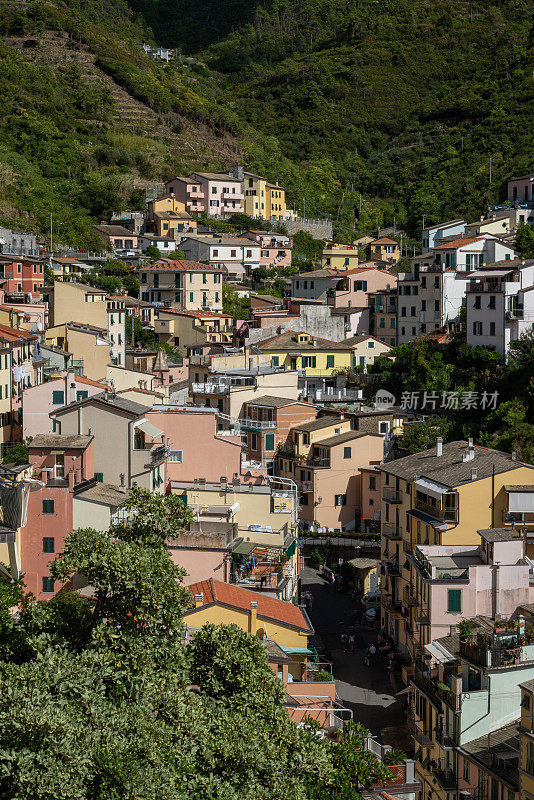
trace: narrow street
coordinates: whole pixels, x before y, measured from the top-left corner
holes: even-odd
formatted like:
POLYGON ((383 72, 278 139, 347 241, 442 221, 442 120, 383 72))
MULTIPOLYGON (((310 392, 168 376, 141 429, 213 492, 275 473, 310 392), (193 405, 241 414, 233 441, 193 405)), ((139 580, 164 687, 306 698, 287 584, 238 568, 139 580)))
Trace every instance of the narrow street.
POLYGON ((364 652, 372 641, 377 641, 378 629, 371 629, 362 624, 355 604, 348 594, 327 583, 315 568, 305 567, 302 573, 302 590, 311 590, 314 598, 313 609, 308 612, 315 631, 312 643, 320 652, 326 649, 328 659, 332 661, 339 700, 353 711, 354 720, 362 723, 382 743, 406 750, 413 746, 406 727, 401 700, 395 697, 390 681, 385 657, 379 655, 372 667, 365 666, 364 652), (353 652, 344 652, 341 643, 341 633, 353 628, 355 636, 355 648, 353 652))

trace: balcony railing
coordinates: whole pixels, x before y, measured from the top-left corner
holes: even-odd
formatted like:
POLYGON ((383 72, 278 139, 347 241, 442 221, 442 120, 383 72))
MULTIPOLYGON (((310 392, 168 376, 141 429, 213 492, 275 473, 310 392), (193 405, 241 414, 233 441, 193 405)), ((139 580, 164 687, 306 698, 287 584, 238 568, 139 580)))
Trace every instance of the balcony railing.
POLYGON ((398 562, 394 561, 387 561, 385 567, 386 565, 386 570, 388 574, 393 577, 400 576, 400 566, 398 562))
POLYGON ((445 521, 456 522, 456 508, 440 508, 416 498, 414 507, 424 513, 441 521, 445 521))
POLYGON ((230 387, 228 384, 210 383, 192 383, 192 393, 225 395, 230 393, 230 387))
POLYGON ((457 789, 458 780, 456 772, 452 769, 447 767, 438 767, 433 772, 438 781, 444 790, 457 789))
POLYGON ((259 420, 248 418, 240 418, 239 423, 242 429, 255 430, 272 430, 276 428, 276 422, 272 420, 259 420))
POLYGON ((386 539, 397 541, 402 539, 402 528, 395 525, 394 523, 384 522, 382 525, 382 534, 386 539))
POLYGON ((443 749, 448 750, 453 749, 457 743, 454 737, 451 733, 445 731, 441 728, 435 728, 435 739, 440 745, 443 749))
POLYGON ((416 742, 423 747, 429 747, 433 745, 431 734, 424 731, 420 728, 415 720, 410 720, 408 724, 409 729, 410 733, 416 742))
POLYGON ((393 503, 402 503, 402 495, 401 491, 397 489, 392 487, 384 486, 382 492, 382 499, 388 502, 393 503))
POLYGON ((313 490, 313 482, 309 481, 298 481, 297 484, 299 490, 303 492, 312 492, 313 490))

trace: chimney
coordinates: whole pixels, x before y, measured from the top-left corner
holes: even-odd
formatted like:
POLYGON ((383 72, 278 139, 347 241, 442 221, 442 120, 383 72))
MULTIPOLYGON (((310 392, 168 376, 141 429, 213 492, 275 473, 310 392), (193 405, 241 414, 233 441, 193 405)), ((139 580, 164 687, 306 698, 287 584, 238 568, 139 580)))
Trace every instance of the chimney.
POLYGON ((251 601, 250 606, 249 627, 249 631, 252 635, 256 635, 257 631, 257 601, 251 601))
POLYGON ((477 470, 476 468, 472 468, 471 471, 471 481, 477 480, 477 470))
POLYGON ((438 437, 437 439, 436 448, 436 455, 437 457, 441 457, 443 452, 443 441, 442 437, 438 437))
POLYGON ((512 451, 511 455, 511 459, 515 461, 516 459, 517 461, 517 451, 512 451))
POLYGON ((120 487, 123 488, 124 488, 125 484, 125 475, 124 473, 120 473, 120 487))
POLYGON ((199 593, 194 595, 194 598, 195 608, 197 608, 203 605, 204 599, 203 593, 199 593))

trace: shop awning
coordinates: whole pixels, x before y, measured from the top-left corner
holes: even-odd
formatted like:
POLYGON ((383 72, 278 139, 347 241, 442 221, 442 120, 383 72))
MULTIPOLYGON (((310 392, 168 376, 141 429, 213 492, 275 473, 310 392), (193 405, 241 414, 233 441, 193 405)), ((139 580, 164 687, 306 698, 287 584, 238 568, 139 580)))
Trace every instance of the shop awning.
POLYGON ((232 554, 247 555, 257 546, 255 543, 242 541, 232 550, 232 554))
POLYGON ((505 490, 508 494, 508 512, 534 512, 534 486, 504 486, 505 490))
POLYGON ((285 653, 289 654, 293 654, 314 655, 314 652, 308 648, 302 647, 287 647, 281 646, 281 648, 285 653))

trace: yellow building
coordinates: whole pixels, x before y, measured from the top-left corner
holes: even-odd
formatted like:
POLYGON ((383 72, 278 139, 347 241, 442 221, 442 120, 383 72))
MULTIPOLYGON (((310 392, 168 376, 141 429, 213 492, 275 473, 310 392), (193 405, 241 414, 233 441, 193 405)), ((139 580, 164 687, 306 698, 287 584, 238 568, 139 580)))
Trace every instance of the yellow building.
POLYGON ((5 342, 0 342, 0 458, 6 454, 6 447, 12 439, 12 359, 10 346, 5 342))
POLYGON ((160 343, 165 343, 173 347, 182 348, 184 352, 186 347, 207 342, 231 344, 233 328, 232 320, 230 316, 209 311, 181 311, 170 309, 156 310, 156 318, 154 322, 154 329, 160 343))
POLYGON ((51 286, 43 287, 43 300, 48 303, 48 325, 52 327, 73 321, 91 325, 100 328, 107 329, 107 314, 108 308, 106 298, 106 292, 80 283, 57 281, 51 286))
POLYGON ((187 586, 193 595, 192 607, 183 614, 184 621, 188 630, 197 630, 209 623, 217 625, 236 625, 252 635, 273 640, 292 658, 291 673, 296 680, 301 680, 306 671, 306 658, 311 652, 308 648, 308 637, 313 633, 313 629, 304 609, 296 605, 256 592, 210 578, 187 586))
POLYGON ((0 305, 0 324, 17 329, 32 332, 32 320, 30 316, 21 309, 5 305, 0 305))
POLYGON ((330 268, 340 270, 352 269, 358 267, 359 260, 358 257, 358 248, 356 245, 342 244, 334 242, 326 242, 321 258, 321 264, 322 268, 330 268))
POLYGON ((301 331, 284 333, 271 338, 257 345, 261 352, 269 355, 272 366, 295 370, 305 370, 306 377, 321 376, 333 376, 341 370, 349 370, 352 365, 352 347, 346 344, 323 339, 301 331))
POLYGON ((65 324, 60 324, 49 328, 45 335, 45 343, 61 348, 71 354, 74 362, 80 369, 80 374, 93 380, 101 380, 106 378, 107 367, 111 360, 111 343, 105 327, 101 328, 93 325, 72 322, 65 324))
POLYGON ((520 762, 519 766, 520 784, 520 800, 533 800, 534 796, 534 680, 530 680, 520 685, 521 693, 521 711, 519 731, 520 739, 520 762))
POLYGON ((382 356, 388 356, 392 348, 387 344, 373 336, 368 334, 360 334, 344 340, 344 344, 350 346, 353 352, 352 363, 353 367, 366 367, 374 363, 375 358, 382 356))
POLYGON ((430 624, 425 597, 418 593, 416 586, 417 571, 410 560, 414 545, 479 545, 478 529, 509 528, 518 524, 534 531, 534 466, 519 462, 507 454, 461 441, 444 444, 438 438, 436 448, 383 464, 377 468, 382 474, 381 535, 381 556, 384 572, 381 586, 383 625, 401 650, 413 654, 430 642, 430 624), (518 507, 531 510, 515 511, 518 507))
POLYGON ((254 218, 282 220, 285 218, 286 206, 285 189, 279 186, 278 183, 273 184, 269 183, 266 179, 253 173, 244 172, 244 213, 254 218))

